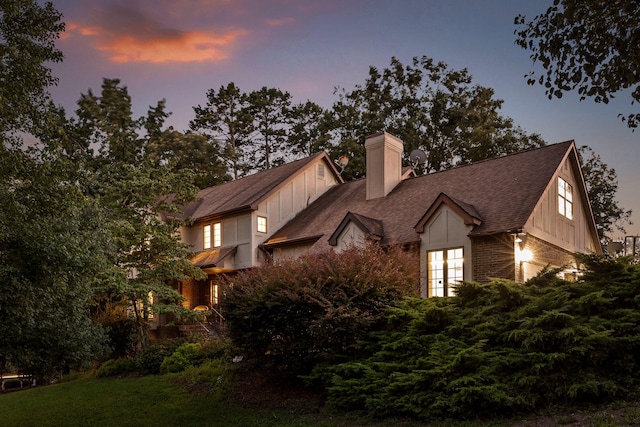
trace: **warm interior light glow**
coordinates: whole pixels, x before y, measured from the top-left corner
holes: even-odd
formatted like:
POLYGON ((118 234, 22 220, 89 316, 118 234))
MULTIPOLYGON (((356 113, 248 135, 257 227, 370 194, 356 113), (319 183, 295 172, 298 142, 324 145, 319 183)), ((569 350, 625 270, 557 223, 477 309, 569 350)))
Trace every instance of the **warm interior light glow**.
POLYGON ((527 249, 521 249, 523 250, 516 249, 515 252, 515 257, 517 262, 528 262, 532 261, 533 257, 531 250, 527 249))

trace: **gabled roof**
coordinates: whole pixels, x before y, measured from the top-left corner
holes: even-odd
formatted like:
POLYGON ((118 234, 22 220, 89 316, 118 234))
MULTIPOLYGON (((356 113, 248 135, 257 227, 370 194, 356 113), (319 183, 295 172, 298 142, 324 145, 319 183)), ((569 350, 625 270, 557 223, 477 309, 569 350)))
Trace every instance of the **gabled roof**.
POLYGON ((226 183, 199 190, 197 201, 187 204, 183 209, 181 219, 191 218, 196 221, 207 218, 213 218, 238 212, 257 209, 258 204, 279 188, 292 177, 301 172, 306 166, 319 159, 324 159, 325 163, 332 171, 337 179, 342 182, 335 167, 326 153, 322 152, 315 155, 260 172, 226 183))
POLYGON ((360 215, 380 220, 385 233, 380 244, 401 244, 417 242, 420 238, 414 227, 422 221, 430 208, 445 202, 458 207, 475 226, 469 236, 488 235, 522 229, 557 170, 571 150, 575 151, 573 140, 515 154, 403 180, 385 197, 366 201, 366 182, 364 178, 333 187, 272 236, 265 246, 273 246, 322 234, 312 248, 321 249, 328 247, 329 239, 349 212, 356 212, 360 215))
POLYGON ((384 237, 382 221, 372 218, 350 212, 349 211, 338 227, 329 239, 329 244, 333 246, 337 245, 337 239, 347 226, 348 224, 352 222, 368 236, 373 238, 380 239, 384 237))
POLYGON ((477 211, 474 206, 450 197, 444 193, 440 193, 440 194, 428 209, 415 227, 417 233, 422 233, 424 230, 424 226, 438 209, 443 205, 445 205, 454 210, 463 220, 466 225, 480 225, 482 222, 480 215, 477 211))

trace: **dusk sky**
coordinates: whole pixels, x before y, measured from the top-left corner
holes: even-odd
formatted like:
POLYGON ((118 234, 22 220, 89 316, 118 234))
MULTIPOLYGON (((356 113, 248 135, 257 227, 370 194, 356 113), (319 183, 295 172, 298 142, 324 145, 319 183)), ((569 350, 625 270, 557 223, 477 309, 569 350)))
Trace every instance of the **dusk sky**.
POLYGON ((608 105, 595 104, 591 99, 580 102, 576 94, 567 94, 560 100, 548 100, 541 86, 527 86, 524 75, 533 69, 529 54, 514 44, 514 18, 520 13, 531 19, 552 4, 551 0, 157 0, 53 0, 54 5, 63 15, 67 28, 58 44, 65 56, 64 62, 53 67, 60 84, 51 90, 55 101, 72 113, 80 96, 90 88, 99 95, 102 78, 119 78, 131 95, 136 117, 145 114, 148 107, 164 98, 172 115, 167 123, 184 132, 194 115, 193 106, 206 105, 206 91, 233 82, 245 93, 267 86, 289 91, 295 104, 309 100, 328 108, 338 98, 333 94, 335 86, 350 90, 367 79, 369 65, 381 69, 388 66, 393 55, 407 66, 413 57, 425 55, 456 69, 468 68, 475 84, 495 89, 495 98, 504 100, 502 113, 528 132, 540 134, 549 144, 573 139, 577 146, 588 145, 618 174, 620 207, 634 210, 633 225, 627 227, 627 235, 640 235, 640 130, 633 133, 618 118, 618 113, 628 114, 634 111, 629 94, 621 94, 608 105))

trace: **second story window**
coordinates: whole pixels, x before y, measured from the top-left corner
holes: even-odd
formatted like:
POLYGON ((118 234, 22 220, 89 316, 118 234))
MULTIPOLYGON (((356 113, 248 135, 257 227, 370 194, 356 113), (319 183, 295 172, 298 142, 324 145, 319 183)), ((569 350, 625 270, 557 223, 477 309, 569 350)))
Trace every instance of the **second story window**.
POLYGON ((267 218, 262 216, 257 216, 257 231, 262 233, 266 233, 267 231, 267 218))
POLYGON ((207 249, 211 248, 211 225, 206 225, 204 226, 203 239, 203 249, 207 249))
POLYGON ((573 190, 571 185, 563 179, 559 177, 558 180, 558 212, 562 215, 569 219, 573 219, 573 190))
POLYGON ((212 239, 213 243, 213 247, 220 247, 221 245, 222 240, 221 231, 221 223, 214 223, 213 226, 213 235, 212 239))

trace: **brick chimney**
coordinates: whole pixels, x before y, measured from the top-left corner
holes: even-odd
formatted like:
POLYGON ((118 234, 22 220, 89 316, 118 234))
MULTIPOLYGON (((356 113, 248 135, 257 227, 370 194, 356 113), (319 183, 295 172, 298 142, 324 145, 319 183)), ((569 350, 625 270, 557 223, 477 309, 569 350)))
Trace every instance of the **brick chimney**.
POLYGON ((369 200, 384 197, 389 194, 402 179, 402 164, 403 142, 396 137, 386 132, 381 132, 366 137, 365 141, 366 157, 366 199, 369 200))

